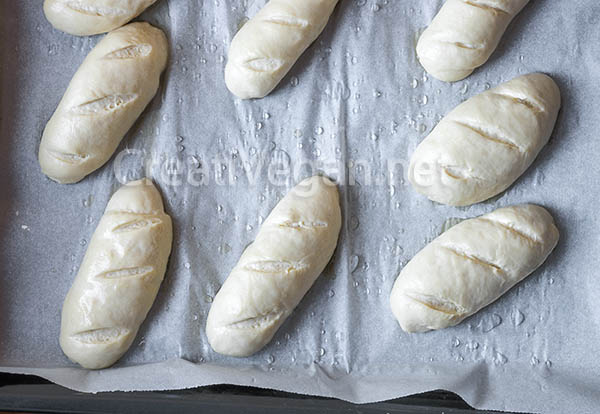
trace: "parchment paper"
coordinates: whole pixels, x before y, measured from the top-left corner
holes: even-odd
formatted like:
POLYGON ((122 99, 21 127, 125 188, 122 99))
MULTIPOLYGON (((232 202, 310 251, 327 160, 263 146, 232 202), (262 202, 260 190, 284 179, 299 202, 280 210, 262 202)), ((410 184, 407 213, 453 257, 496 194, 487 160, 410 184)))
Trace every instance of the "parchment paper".
POLYGON ((551 413, 596 412, 600 405, 599 220, 598 216, 600 132, 600 6, 596 0, 533 0, 513 22, 490 61, 466 80, 449 85, 426 76, 413 53, 417 34, 431 21, 442 2, 431 0, 341 0, 326 29, 270 97, 253 101, 237 101, 227 90, 222 77, 229 42, 244 19, 255 14, 265 2, 160 0, 139 18, 165 29, 170 41, 170 62, 157 96, 125 138, 111 162, 76 185, 58 185, 41 174, 36 157, 41 133, 80 62, 101 37, 74 37, 54 30, 43 16, 41 1, 0 1, 1 14, 1 214, 0 363, 2 371, 40 375, 62 385, 82 391, 177 389, 219 383, 241 384, 332 397, 364 403, 440 388, 454 391, 478 408, 551 413), (113 369, 82 371, 63 356, 58 343, 61 306, 108 199, 123 180, 141 177, 146 172, 157 182, 173 221, 175 240, 166 277, 156 301, 132 348, 113 369), (210 351, 203 328, 211 300, 270 210, 293 183, 310 174, 311 165, 340 180, 344 224, 337 251, 330 265, 268 346, 252 358, 224 358, 210 351), (553 213, 561 232, 560 244, 542 267, 498 301, 456 327, 437 332, 410 335, 403 333, 393 318, 388 303, 390 289, 402 266, 452 219, 476 216, 502 206, 526 202, 540 203, 553 213), (530 169, 508 191, 489 201, 465 209, 434 204, 412 190, 402 174, 411 153, 441 117, 462 101, 494 85, 535 70, 553 75, 562 90, 563 106, 552 138, 530 169), (285 174, 286 165, 296 172, 285 174))

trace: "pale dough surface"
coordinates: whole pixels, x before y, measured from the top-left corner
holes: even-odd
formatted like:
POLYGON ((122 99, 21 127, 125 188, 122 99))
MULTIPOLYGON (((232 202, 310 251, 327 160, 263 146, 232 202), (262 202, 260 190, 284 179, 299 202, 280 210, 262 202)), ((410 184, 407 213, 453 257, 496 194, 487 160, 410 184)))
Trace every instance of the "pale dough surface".
POLYGON ((265 220, 254 242, 248 246, 214 299, 207 320, 206 331, 210 345, 218 353, 234 356, 248 356, 258 351, 267 344, 325 268, 335 249, 341 225, 341 213, 337 188, 332 182, 323 177, 315 176, 300 183, 281 200, 265 220))
POLYGON ((73 361, 89 369, 105 368, 115 363, 129 348, 154 301, 164 276, 172 243, 172 225, 170 217, 164 212, 161 196, 150 180, 145 179, 129 183, 118 190, 111 198, 93 235, 78 273, 65 299, 62 312, 60 343, 64 353, 73 361))
POLYGON ((493 302, 542 264, 557 244, 559 233, 550 214, 544 208, 534 205, 517 205, 496 210, 488 214, 461 222, 445 232, 416 254, 402 270, 393 287, 390 300, 393 313, 403 330, 407 332, 420 332, 453 326, 493 302))
POLYGON ((82 36, 104 33, 119 28, 140 14, 158 0, 44 0, 44 12, 48 21, 57 29, 70 34, 82 36))
POLYGON ((45 128, 39 150, 39 160, 42 172, 55 181, 62 183, 77 182, 107 162, 124 136, 157 92, 161 73, 166 67, 168 42, 163 32, 147 23, 133 23, 107 34, 88 55, 73 77, 60 103, 45 128))
POLYGON ((474 69, 484 64, 494 51, 511 20, 519 13, 529 0, 447 0, 429 26, 422 34, 419 39, 416 50, 420 62, 427 72, 437 79, 448 82, 454 82, 465 78, 471 74, 474 69))
POLYGON ((560 92, 555 82, 547 75, 535 73, 518 77, 469 99, 447 114, 425 139, 418 146, 411 157, 408 173, 409 181, 418 192, 439 203, 458 206, 465 206, 485 200, 498 194, 506 189, 529 167, 551 135, 561 103, 560 92))
POLYGON ((270 0, 262 9, 239 30, 232 40, 228 54, 228 60, 225 70, 225 81, 228 88, 233 94, 243 99, 262 98, 272 91, 294 64, 301 55, 323 30, 338 0, 270 0))

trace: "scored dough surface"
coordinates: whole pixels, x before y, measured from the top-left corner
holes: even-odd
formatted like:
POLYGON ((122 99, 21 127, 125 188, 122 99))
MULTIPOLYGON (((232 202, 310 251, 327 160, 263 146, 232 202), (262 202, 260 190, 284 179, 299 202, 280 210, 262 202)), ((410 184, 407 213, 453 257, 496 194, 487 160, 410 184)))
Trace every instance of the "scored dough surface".
POLYGON ((303 181, 290 191, 276 206, 265 220, 254 242, 249 245, 215 297, 207 319, 206 331, 210 345, 218 353, 234 356, 248 356, 258 351, 267 344, 325 268, 335 249, 341 225, 341 215, 338 192, 335 184, 323 177, 316 176, 303 181))
POLYGON ((70 34, 82 36, 105 33, 120 27, 139 15, 147 8, 158 0, 45 0, 43 6, 45 15, 48 21, 57 29, 70 34))
POLYGON ((228 88, 233 94, 243 99, 261 98, 269 94, 287 73, 301 55, 319 35, 323 30, 338 0, 270 0, 255 16, 245 23, 232 40, 228 54, 228 60, 225 70, 225 81, 228 88))
POLYGON ((144 179, 129 183, 118 190, 111 198, 91 240, 77 275, 63 305, 60 338, 60 344, 63 351, 70 359, 86 368, 97 369, 108 367, 117 361, 129 348, 154 301, 164 276, 172 243, 172 220, 164 211, 161 196, 150 180, 144 179))
POLYGON ((498 209, 482 216, 464 221, 450 228, 416 254, 402 270, 393 287, 390 299, 392 312, 405 332, 421 332, 454 326, 494 301, 540 266, 558 243, 559 233, 550 214, 543 208, 535 205, 525 204, 498 209))
POLYGON ((42 172, 55 181, 62 183, 73 183, 79 181, 108 161, 125 135, 157 92, 161 73, 165 68, 167 60, 167 41, 163 32, 147 23, 133 23, 107 34, 88 55, 73 77, 63 97, 44 130, 39 150, 39 160, 42 172))
POLYGON ((471 74, 474 69, 484 64, 496 48, 509 23, 523 8, 530 0, 447 0, 426 30, 421 35, 416 48, 418 59, 427 72, 437 79, 448 82, 454 82, 465 78, 471 74))
POLYGON ((415 190, 434 201, 448 205, 463 206, 483 201, 500 193, 510 186, 529 167, 550 137, 555 124, 561 101, 559 88, 548 75, 535 73, 521 76, 471 98, 458 106, 442 119, 432 131, 418 146, 411 157, 408 173, 408 178, 415 190))

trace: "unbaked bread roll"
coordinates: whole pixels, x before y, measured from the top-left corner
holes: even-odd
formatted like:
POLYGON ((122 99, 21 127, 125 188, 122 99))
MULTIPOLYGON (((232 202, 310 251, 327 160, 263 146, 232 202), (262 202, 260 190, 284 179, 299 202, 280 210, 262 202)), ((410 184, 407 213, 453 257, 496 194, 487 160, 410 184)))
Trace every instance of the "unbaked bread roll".
POLYGON ((560 106, 560 92, 554 81, 546 75, 537 73, 518 77, 493 89, 471 98, 451 111, 418 146, 411 158, 408 174, 410 182, 418 192, 439 203, 462 206, 480 202, 500 193, 510 186, 531 164, 551 135, 560 106))
POLYGON ((471 74, 474 69, 484 64, 494 51, 511 20, 519 13, 529 0, 447 0, 433 20, 429 27, 424 31, 419 39, 416 50, 420 62, 427 72, 437 79, 448 82, 454 82, 465 78, 471 74))
POLYGON ((72 79, 60 103, 45 128, 39 150, 39 161, 43 172, 52 179, 61 183, 72 183, 77 182, 104 164, 113 154, 123 137, 143 111, 156 93, 159 85, 160 75, 167 63, 167 41, 163 32, 147 23, 133 23, 107 34, 88 55, 72 79))
POLYGON ((145 179, 129 183, 121 188, 112 196, 94 233, 78 273, 63 305, 60 338, 60 344, 65 354, 73 361, 89 369, 105 368, 116 362, 129 348, 154 301, 165 273, 172 242, 172 225, 170 217, 164 212, 161 196, 150 180, 145 179))
POLYGON ((43 7, 47 20, 57 29, 70 34, 82 36, 104 33, 120 27, 139 15, 147 8, 157 1, 155 0, 45 0, 43 7))
POLYGON ((233 356, 248 356, 258 351, 270 341, 275 333, 298 304, 328 263, 335 249, 341 225, 341 216, 337 187, 326 178, 316 176, 301 182, 280 201, 264 222, 254 242, 249 245, 215 297, 207 319, 206 331, 210 345, 218 353, 233 356))
POLYGON ((551 216, 544 208, 534 205, 518 205, 497 210, 479 217, 461 222, 442 234, 422 250, 403 268, 394 285, 391 295, 391 308, 402 329, 408 332, 420 332, 453 326, 493 302, 543 263, 558 242, 559 234, 551 216))
POLYGON ((233 94, 243 99, 262 98, 271 92, 286 74, 301 55, 323 30, 338 0, 270 0, 261 10, 240 29, 231 42, 225 73, 225 81, 228 88, 233 94))

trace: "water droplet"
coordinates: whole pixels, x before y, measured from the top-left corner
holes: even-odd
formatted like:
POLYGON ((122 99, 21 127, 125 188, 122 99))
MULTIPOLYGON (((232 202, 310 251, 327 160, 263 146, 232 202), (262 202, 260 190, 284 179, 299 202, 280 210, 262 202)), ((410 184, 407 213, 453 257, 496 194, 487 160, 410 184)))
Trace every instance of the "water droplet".
POLYGON ((547 368, 551 368, 552 366, 552 362, 550 360, 546 360, 545 363, 545 364, 547 368))
POLYGON ((414 78, 411 83, 411 87, 414 89, 418 87, 419 83, 418 79, 414 78))
POLYGON ((374 90, 373 92, 373 96, 376 98, 380 98, 382 96, 382 92, 378 90, 374 90))
POLYGON ((515 309, 512 314, 512 321, 515 327, 516 326, 520 326, 523 322, 525 318, 524 314, 518 309, 515 309))
POLYGON ((324 356, 326 352, 324 348, 320 348, 319 351, 319 356, 322 357, 324 356))
POLYGON ((204 299, 206 303, 212 303, 213 301, 213 297, 209 295, 205 295, 204 299))
POLYGON ((270 365, 274 363, 275 359, 276 358, 272 355, 268 355, 266 359, 267 363, 270 365))
POLYGON ((458 339, 460 338, 454 337, 452 341, 452 346, 455 347, 459 347, 461 343, 462 342, 458 339))
POLYGON ((199 316, 195 314, 192 316, 193 321, 197 321, 199 318, 199 316))
POLYGON ((468 92, 468 84, 466 83, 464 83, 460 90, 460 93, 464 95, 468 92))
POLYGON ((296 87, 299 83, 299 79, 295 76, 293 76, 290 81, 290 83, 292 87, 296 87))
POLYGON ((324 129, 320 126, 315 128, 315 134, 320 135, 322 135, 324 133, 324 129))
POLYGON ((540 362, 538 358, 534 355, 533 354, 530 360, 530 364, 533 366, 537 365, 540 362))
POLYGON ((502 322, 502 320, 501 316, 495 313, 493 314, 486 314, 481 320, 479 324, 479 326, 483 332, 487 333, 499 326, 502 322))
POLYGON ((427 105, 429 99, 427 95, 423 95, 420 100, 420 104, 423 105, 427 105))
POLYGON ((508 358, 504 355, 501 353, 497 351, 494 351, 493 359, 493 363, 496 365, 503 365, 507 363, 508 362, 508 358))
POLYGON ((335 296, 335 293, 333 289, 332 288, 329 292, 328 296, 331 298, 335 296))
POLYGON ((184 139, 182 136, 177 136, 176 138, 176 142, 178 143, 182 143, 184 139))
POLYGON ((377 141, 379 137, 376 133, 371 133, 370 138, 373 141, 377 141))
POLYGON ((190 269, 191 268, 191 264, 188 262, 187 261, 184 265, 184 266, 186 269, 190 269))
POLYGON ((218 251, 220 252, 218 253, 224 254, 229 253, 231 250, 231 246, 226 243, 222 244, 224 245, 219 246, 218 251))
POLYGON ((549 283, 550 285, 554 284, 554 279, 552 278, 549 279, 549 283))
POLYGON ((469 351, 473 351, 479 348, 479 343, 475 341, 469 341, 465 346, 469 351))
POLYGON ((261 130, 263 126, 263 123, 261 122, 257 122, 256 124, 256 128, 257 130, 261 130))
POLYGON ((80 245, 83 246, 84 246, 88 243, 87 242, 85 239, 81 239, 80 241, 80 245))
POLYGON ((321 335, 325 335, 326 331, 323 329, 320 331, 321 335))
POLYGON ((353 273, 358 267, 360 259, 358 255, 352 255, 350 258, 350 272, 353 273))
POLYGON ((299 129, 296 129, 294 132, 294 137, 299 138, 300 138, 303 136, 303 132, 299 129))
POLYGON ((359 282, 357 281, 356 280, 353 284, 355 288, 358 288, 359 286, 359 282))
POLYGON ((269 119, 271 115, 267 112, 264 112, 263 115, 263 119, 267 120, 268 119, 269 119))
POLYGON ((223 206, 219 204, 218 206, 217 204, 217 212, 222 212, 223 210, 223 206))

